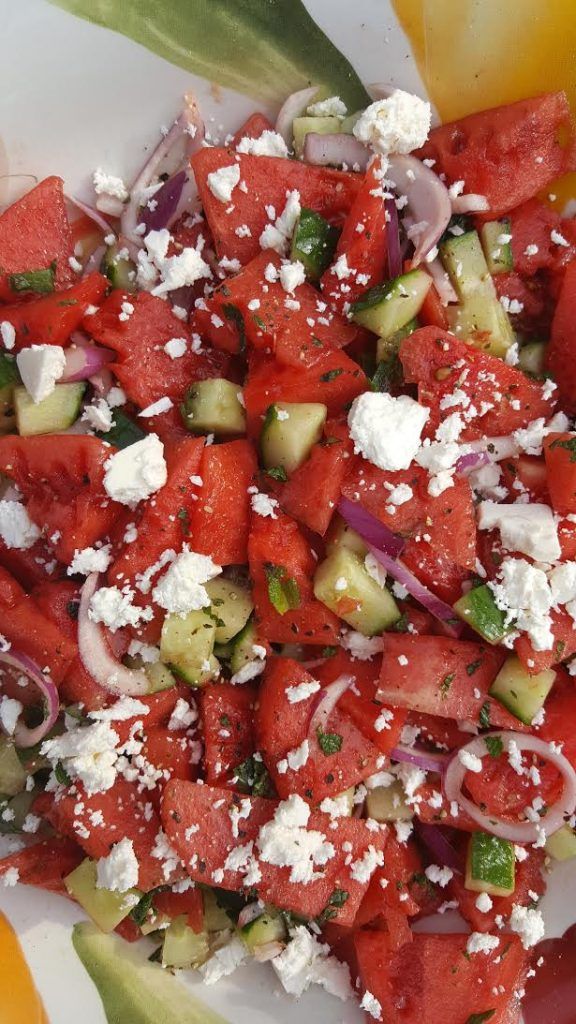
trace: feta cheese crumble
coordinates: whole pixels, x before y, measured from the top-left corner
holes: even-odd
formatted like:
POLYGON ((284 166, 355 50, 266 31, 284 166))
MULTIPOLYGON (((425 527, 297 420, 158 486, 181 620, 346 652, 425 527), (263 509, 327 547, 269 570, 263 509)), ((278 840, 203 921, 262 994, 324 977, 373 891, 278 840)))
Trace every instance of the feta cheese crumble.
POLYGON ((43 344, 30 346, 17 354, 16 361, 23 383, 34 404, 37 404, 52 394, 55 389, 56 383, 64 374, 66 366, 66 360, 64 351, 60 346, 43 344))
POLYGON ((229 166, 222 167, 215 171, 208 174, 207 179, 208 186, 213 195, 223 203, 230 203, 234 189, 239 184, 241 173, 239 163, 235 163, 229 166))
POLYGON ((350 436, 354 443, 354 451, 381 469, 394 471, 408 468, 421 444, 421 434, 430 414, 428 410, 408 396, 393 397, 387 393, 366 392, 354 399, 348 418, 350 436))
POLYGON ((192 551, 185 545, 182 551, 172 563, 166 573, 161 576, 153 590, 153 600, 168 612, 177 614, 183 617, 191 611, 201 609, 210 605, 210 598, 203 584, 221 574, 222 567, 214 563, 210 557, 192 551))
POLYGON ((333 96, 326 99, 311 104, 307 109, 307 115, 313 117, 337 117, 344 118, 347 114, 347 108, 343 101, 337 96, 333 96))
POLYGON ((141 440, 113 454, 107 461, 105 465, 104 488, 107 494, 115 501, 133 507, 163 487, 167 479, 167 469, 164 457, 164 446, 156 434, 150 434, 141 440))
POLYGON ((285 991, 297 998, 313 984, 319 984, 328 992, 344 1001, 350 997, 352 992, 348 967, 330 955, 330 946, 321 943, 311 933, 305 925, 298 925, 290 932, 291 940, 280 954, 271 960, 273 968, 285 991))
POLYGON ((406 154, 421 147, 427 139, 431 123, 431 105, 416 96, 396 88, 388 97, 375 101, 364 110, 353 129, 354 136, 361 142, 371 147, 377 152, 385 155, 393 153, 406 154))
POLYGON ((0 500, 0 536, 7 548, 12 549, 25 550, 31 548, 41 535, 41 531, 29 517, 26 507, 19 502, 10 500, 0 500))
POLYGON ((139 869, 138 861, 133 848, 133 841, 128 838, 124 838, 113 846, 108 856, 100 858, 97 863, 97 887, 113 891, 124 892, 138 885, 139 869))
POLYGON ((262 861, 281 867, 290 867, 289 881, 293 883, 307 884, 323 876, 323 872, 314 869, 324 865, 335 856, 335 848, 320 831, 306 828, 312 811, 300 796, 293 794, 276 808, 273 819, 262 826, 258 835, 257 843, 262 861))
POLYGON ((560 558, 561 552, 556 523, 551 508, 544 504, 533 503, 527 504, 497 504, 491 501, 485 501, 480 504, 478 512, 478 524, 481 529, 499 529, 503 546, 511 551, 519 551, 538 561, 550 563, 560 558))
POLYGON ((246 136, 241 139, 236 148, 237 152, 243 154, 284 158, 288 157, 288 148, 282 136, 278 133, 272 130, 265 130, 257 139, 251 138, 246 136))

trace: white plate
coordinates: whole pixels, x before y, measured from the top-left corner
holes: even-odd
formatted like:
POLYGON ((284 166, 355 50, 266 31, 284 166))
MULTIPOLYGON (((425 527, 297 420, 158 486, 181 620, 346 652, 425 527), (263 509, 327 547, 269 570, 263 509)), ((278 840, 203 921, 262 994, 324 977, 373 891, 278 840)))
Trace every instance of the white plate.
MULTIPOLYGON (((11 174, 62 175, 67 191, 89 198, 92 171, 98 166, 129 179, 142 162, 145 150, 157 140, 159 128, 176 116, 183 92, 195 92, 212 133, 223 137, 256 108, 267 109, 265 104, 192 75, 124 37, 81 20, 43 0, 0 0, 2 88, 0 93, 0 201, 4 200, 7 187, 1 176, 11 174)), ((99 997, 73 950, 70 926, 82 916, 71 903, 38 890, 19 887, 13 890, 0 889, 1 906, 16 929, 52 1024, 78 1024, 79 1010, 83 1024, 106 1024, 99 997)), ((308 0, 305 5, 337 46, 347 55, 365 82, 388 81, 424 95, 425 91, 406 38, 387 0, 308 0)), ((318 991, 308 993, 297 1003, 280 994, 270 967, 257 965, 240 969, 234 977, 209 990, 191 978, 196 994, 234 1024, 298 1024, 304 1017, 318 1024, 358 1024, 364 1019, 360 1011, 318 991)), ((576 884, 575 866, 566 864, 555 871, 544 905, 548 935, 559 935, 575 918, 565 892, 576 884)), ((441 917, 440 926, 447 929, 451 922, 441 917)), ((124 0, 107 0, 121 5, 124 0)))

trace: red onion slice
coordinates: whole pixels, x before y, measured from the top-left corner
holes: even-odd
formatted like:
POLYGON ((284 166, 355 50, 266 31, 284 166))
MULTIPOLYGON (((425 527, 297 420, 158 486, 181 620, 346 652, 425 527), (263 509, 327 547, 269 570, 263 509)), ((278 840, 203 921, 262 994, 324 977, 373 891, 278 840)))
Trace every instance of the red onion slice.
POLYGON ((248 904, 240 911, 238 918, 238 927, 242 928, 251 923, 264 913, 262 905, 259 901, 255 901, 248 904))
POLYGON ((478 212, 485 212, 490 209, 487 197, 483 195, 470 193, 472 194, 465 194, 455 197, 451 200, 452 210, 454 214, 466 214, 478 212))
POLYGON ((305 137, 303 151, 304 162, 319 166, 333 165, 338 166, 346 165, 350 169, 354 168, 365 172, 373 153, 352 135, 345 133, 322 134, 313 132, 308 132, 305 137))
POLYGON ((66 196, 67 200, 71 203, 85 215, 93 221, 97 227, 101 230, 104 235, 107 235, 113 231, 109 223, 102 215, 100 211, 78 199, 76 196, 66 196))
POLYGON ((443 305, 445 306, 451 303, 456 303, 458 298, 447 273, 438 257, 433 260, 426 263, 426 268, 432 277, 437 292, 443 305))
POLYGON ((186 170, 182 170, 169 178, 155 194, 152 201, 155 205, 153 211, 147 204, 141 209, 141 222, 145 224, 147 232, 151 230, 160 230, 167 226, 176 211, 188 176, 186 170))
POLYGON ((275 131, 281 135, 289 148, 293 147, 293 122, 296 117, 301 116, 312 103, 318 91, 318 86, 311 87, 297 91, 289 95, 280 109, 276 120, 275 131))
POLYGON ((388 159, 387 181, 391 182, 399 194, 407 197, 411 218, 415 223, 413 240, 415 244, 413 262, 416 266, 436 244, 448 226, 452 213, 452 207, 448 190, 436 174, 421 161, 411 155, 391 155, 388 159))
POLYGON ((106 364, 114 360, 114 353, 106 349, 91 345, 71 347, 65 350, 66 367, 60 382, 71 382, 85 380, 100 372, 106 364))
POLYGON ((86 580, 81 590, 78 617, 78 644, 80 657, 85 667, 95 681, 109 692, 119 695, 141 696, 148 693, 150 688, 149 680, 144 671, 129 669, 114 657, 109 649, 103 629, 89 617, 89 608, 91 599, 99 584, 99 575, 93 572, 86 580))
POLYGON ((573 814, 576 809, 576 772, 566 757, 551 750, 550 744, 536 736, 508 731, 503 731, 476 737, 463 747, 452 757, 443 779, 444 792, 448 800, 456 802, 484 831, 516 843, 525 844, 537 841, 542 831, 548 836, 557 831, 564 823, 565 818, 573 814), (554 765, 562 776, 564 783, 561 796, 543 815, 537 823, 527 822, 518 823, 507 821, 484 812, 462 792, 467 769, 458 756, 463 751, 481 758, 489 755, 485 741, 487 735, 500 738, 505 751, 512 740, 521 752, 530 751, 554 765))
POLYGON ((386 221, 386 236, 388 263, 388 277, 395 278, 402 274, 402 258, 400 242, 398 211, 394 199, 385 199, 385 208, 387 216, 386 221))
POLYGON ((354 677, 349 675, 342 675, 335 680, 320 691, 319 698, 310 720, 308 732, 308 736, 316 738, 318 734, 318 729, 322 733, 327 732, 326 728, 330 717, 333 711, 344 692, 354 683, 354 677))
POLYGON ((448 867, 461 875, 461 859, 446 834, 446 830, 438 826, 421 822, 417 817, 414 821, 417 836, 433 855, 439 865, 448 867))
POLYGON ((38 688, 42 696, 45 708, 44 718, 40 725, 32 729, 28 728, 23 722, 17 723, 13 737, 17 747, 28 748, 34 746, 43 739, 56 722, 59 712, 59 696, 55 685, 50 677, 44 674, 36 663, 22 652, 11 650, 10 653, 4 652, 0 653, 0 665, 6 665, 27 676, 38 688))
POLYGON ((278 941, 272 941, 255 947, 253 953, 254 959, 258 962, 262 963, 273 959, 282 953, 286 945, 278 941))
POLYGON ((354 502, 342 496, 338 504, 338 511, 350 528, 356 531, 366 543, 380 549, 392 558, 398 557, 402 552, 405 546, 405 541, 369 512, 359 502, 354 502))
POLYGON ((398 745, 391 750, 390 757, 395 760, 400 762, 412 764, 425 771, 430 771, 442 774, 445 770, 449 759, 449 755, 440 752, 436 753, 414 748, 398 745))
MULTIPOLYGON (((129 200, 123 209, 121 217, 121 233, 123 239, 140 248, 142 247, 143 235, 136 230, 144 217, 141 207, 144 191, 151 183, 177 144, 184 140, 183 162, 187 163, 191 155, 201 146, 204 136, 204 127, 195 98, 187 95, 185 108, 168 132, 161 140, 138 174, 131 187, 129 200)), ((179 208, 179 203, 174 212, 176 216, 179 208)), ((189 189, 186 195, 191 198, 189 189)))
POLYGON ((457 461, 455 467, 457 475, 467 475, 471 472, 480 468, 485 465, 490 463, 490 459, 487 452, 481 452, 473 451, 461 456, 457 461))

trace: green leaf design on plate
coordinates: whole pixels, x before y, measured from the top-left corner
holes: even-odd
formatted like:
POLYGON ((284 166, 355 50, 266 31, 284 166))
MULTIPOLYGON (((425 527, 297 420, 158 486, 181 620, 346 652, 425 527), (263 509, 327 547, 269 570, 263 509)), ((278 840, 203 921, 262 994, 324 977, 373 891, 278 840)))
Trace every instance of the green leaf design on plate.
POLYGON ((301 0, 51 0, 55 4, 76 15, 125 35, 162 57, 196 74, 266 102, 280 102, 292 91, 316 83, 326 95, 339 94, 351 112, 368 105, 370 98, 351 65, 315 22, 301 0))

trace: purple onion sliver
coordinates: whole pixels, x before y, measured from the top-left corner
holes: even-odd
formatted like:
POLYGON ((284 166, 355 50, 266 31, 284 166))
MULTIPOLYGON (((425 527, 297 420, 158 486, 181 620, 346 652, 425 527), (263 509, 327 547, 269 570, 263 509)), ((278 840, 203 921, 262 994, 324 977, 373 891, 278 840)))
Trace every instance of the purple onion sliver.
POLYGON ((436 618, 443 622, 447 633, 457 639, 462 633, 463 625, 455 620, 455 614, 453 608, 440 599, 424 586, 404 564, 398 560, 392 559, 382 551, 371 545, 370 549, 373 555, 383 566, 410 594, 416 600, 436 618))
POLYGON ((399 224, 398 213, 395 200, 389 198, 385 200, 385 208, 387 216, 386 223, 386 237, 388 261, 388 277, 393 278, 400 276, 402 269, 402 256, 400 243, 399 224))
POLYGON ((473 451, 462 456, 457 460, 455 468, 458 475, 467 474, 489 463, 490 459, 487 452, 479 452, 473 451))
POLYGON ((330 165, 339 166, 345 165, 349 168, 365 171, 372 156, 372 152, 352 135, 345 133, 323 134, 311 132, 306 134, 304 142, 303 155, 304 161, 313 165, 324 166, 330 165))
POLYGON ((448 867, 461 875, 461 859, 442 828, 438 826, 422 822, 415 818, 415 827, 417 836, 433 855, 438 865, 448 867))
POLYGON ((430 771, 442 774, 448 762, 448 755, 441 753, 436 753, 416 748, 411 748, 400 745, 393 748, 390 753, 391 758, 400 762, 412 764, 425 771, 430 771))
POLYGON ((61 378, 61 382, 72 382, 85 380, 98 373, 110 362, 114 360, 114 353, 107 349, 96 346, 88 345, 84 347, 72 347, 65 350, 66 368, 61 378))
POLYGON ((43 673, 38 665, 24 653, 12 650, 0 653, 0 663, 25 675, 39 689, 44 705, 44 719, 39 725, 31 729, 22 721, 17 722, 13 737, 17 747, 28 748, 34 746, 43 739, 56 722, 59 711, 59 696, 55 685, 51 678, 43 673))
POLYGON ((338 511, 349 526, 359 534, 366 543, 379 549, 393 559, 397 558, 402 552, 405 546, 405 541, 364 508, 360 503, 354 502, 342 496, 338 505, 338 511))
POLYGON ((153 210, 146 204, 141 210, 141 222, 146 225, 146 232, 153 230, 160 230, 166 227, 177 208, 187 177, 187 173, 184 169, 180 171, 168 179, 153 197, 152 204, 156 204, 153 210))

